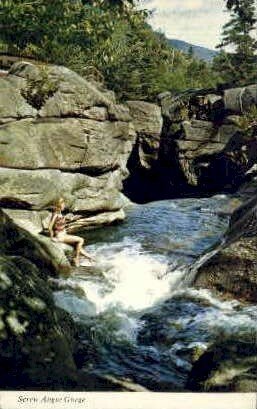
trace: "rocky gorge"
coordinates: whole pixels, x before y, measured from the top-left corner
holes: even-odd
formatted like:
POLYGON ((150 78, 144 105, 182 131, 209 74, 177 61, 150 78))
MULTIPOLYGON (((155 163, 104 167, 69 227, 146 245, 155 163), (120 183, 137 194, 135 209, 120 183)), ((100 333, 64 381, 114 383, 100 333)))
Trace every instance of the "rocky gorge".
MULTIPOLYGON (((0 168, 1 298, 0 347, 1 365, 5 369, 1 376, 1 388, 43 388, 64 389, 89 388, 132 390, 140 390, 141 386, 115 380, 86 377, 78 371, 77 361, 80 349, 78 329, 68 314, 55 305, 48 277, 68 277, 71 267, 62 249, 42 234, 47 225, 54 200, 64 196, 68 212, 79 217, 69 222, 68 228, 70 232, 99 227, 124 221, 126 209, 132 206, 131 202, 144 203, 156 200, 186 197, 208 196, 217 193, 234 193, 235 205, 231 205, 229 212, 242 203, 233 214, 221 249, 218 243, 216 254, 200 266, 193 284, 197 288, 209 288, 223 298, 236 298, 246 303, 255 303, 257 291, 256 266, 256 206, 255 167, 257 159, 256 123, 244 118, 246 112, 257 105, 257 84, 240 89, 191 91, 175 97, 169 92, 159 95, 157 103, 138 101, 117 102, 114 93, 105 89, 101 84, 90 82, 64 67, 44 66, 22 62, 13 65, 8 74, 0 78, 0 168)), ((206 390, 212 369, 202 377, 196 378, 210 357, 215 364, 222 350, 230 353, 229 342, 223 347, 219 345, 202 355, 192 369, 192 377, 188 382, 189 390, 206 390)), ((231 390, 253 390, 255 380, 255 352, 251 350, 251 361, 242 353, 245 367, 249 374, 249 383, 236 379, 231 390)), ((232 354, 242 351, 242 346, 236 345, 232 354)), ((219 390, 227 390, 221 385, 219 390)))
POLYGON ((257 86, 253 85, 240 89, 191 91, 174 97, 169 91, 158 96, 159 105, 142 101, 127 101, 122 104, 118 103, 113 92, 107 90, 100 84, 90 82, 64 67, 35 65, 27 62, 16 62, 6 75, 0 79, 1 94, 0 107, 0 137, 1 149, 0 164, 1 178, 0 203, 14 218, 30 222, 37 231, 41 231, 54 201, 61 196, 65 198, 68 211, 80 216, 79 220, 70 223, 69 231, 124 220, 124 208, 130 201, 144 203, 148 201, 235 191, 244 181, 257 160, 257 147, 255 127, 248 124, 242 115, 257 104, 257 86))
POLYGON ((162 132, 154 132, 151 138, 144 133, 144 123, 139 133, 138 144, 131 156, 129 164, 130 175, 125 184, 125 190, 132 199, 141 203, 162 198, 168 198, 207 195, 219 192, 234 192, 245 180, 245 175, 256 162, 257 149, 256 140, 256 120, 248 120, 243 116, 257 104, 257 85, 251 85, 245 88, 227 89, 221 90, 215 89, 191 91, 175 96, 168 92, 159 95, 158 100, 163 120, 162 132))

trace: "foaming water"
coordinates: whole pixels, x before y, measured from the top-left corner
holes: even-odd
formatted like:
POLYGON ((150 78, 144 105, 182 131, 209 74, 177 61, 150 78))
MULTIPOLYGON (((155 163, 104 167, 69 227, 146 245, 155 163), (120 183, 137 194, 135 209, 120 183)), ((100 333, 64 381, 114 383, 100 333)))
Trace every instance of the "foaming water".
POLYGON ((84 368, 85 372, 131 379, 153 390, 181 390, 186 381, 186 377, 191 368, 192 351, 198 349, 204 350, 220 335, 236 337, 238 333, 242 338, 255 336, 257 312, 256 307, 247 307, 234 300, 230 301, 220 301, 208 290, 198 290, 190 287, 199 267, 217 251, 201 254, 221 237, 227 226, 227 218, 221 218, 214 212, 229 200, 222 196, 205 199, 167 201, 140 206, 135 206, 128 211, 128 218, 122 225, 101 229, 85 234, 88 243, 87 250, 94 255, 97 263, 80 274, 58 282, 59 290, 55 292, 55 299, 57 304, 71 313, 75 319, 82 323, 85 329, 83 341, 85 345, 85 362, 93 360, 89 368, 86 363, 84 368), (86 356, 89 344, 94 351, 95 360, 90 356, 86 356))
POLYGON ((95 289, 87 286, 87 297, 97 303, 99 313, 108 308, 116 306, 124 310, 132 310, 139 311, 152 306, 161 300, 169 296, 173 278, 171 274, 167 274, 168 268, 168 259, 164 256, 149 254, 143 252, 142 247, 139 243, 134 243, 124 239, 123 243, 111 245, 107 248, 103 246, 98 247, 95 253, 97 262, 97 266, 103 270, 107 280, 111 282, 112 286, 111 290, 103 295, 98 291, 96 294, 95 289))
POLYGON ((184 274, 184 268, 170 271, 170 266, 168 257, 163 255, 153 254, 144 251, 141 244, 128 238, 124 238, 123 242, 100 245, 101 246, 93 245, 87 247, 88 251, 93 253, 96 260, 95 267, 102 275, 102 280, 95 282, 94 276, 85 278, 70 278, 67 283, 73 288, 80 287, 84 292, 88 301, 94 305, 94 313, 99 314, 111 309, 129 312, 137 312, 142 311, 170 297, 172 290, 176 290, 184 274))

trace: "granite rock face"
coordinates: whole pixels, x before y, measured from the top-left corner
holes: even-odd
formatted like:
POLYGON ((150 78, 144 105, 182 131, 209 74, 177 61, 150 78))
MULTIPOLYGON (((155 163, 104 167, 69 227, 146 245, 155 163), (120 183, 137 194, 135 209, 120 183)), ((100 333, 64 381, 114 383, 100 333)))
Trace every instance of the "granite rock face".
POLYGON ((257 104, 257 84, 253 84, 245 87, 241 87, 225 90, 224 95, 224 105, 226 110, 232 113, 237 114, 241 114, 246 111, 252 106, 257 104))
POLYGON ((1 155, 1 166, 6 168, 27 169, 59 169, 65 171, 83 172, 91 174, 105 173, 119 167, 123 166, 125 170, 127 156, 130 152, 133 139, 133 128, 127 123, 121 122, 99 121, 91 119, 71 118, 47 118, 43 120, 39 119, 23 119, 18 121, 10 122, 2 126, 0 131, 1 155))
POLYGON ((160 138, 163 124, 163 120, 160 107, 154 104, 146 102, 140 101, 127 101, 126 103, 129 108, 130 113, 132 117, 134 126, 137 136, 137 142, 138 156, 139 162, 142 167, 146 169, 150 169, 158 159, 158 154, 160 146, 160 138))
MULTIPOLYGON (((158 105, 142 101, 128 101, 122 105, 116 102, 114 93, 95 83, 90 82, 65 67, 36 65, 26 62, 17 62, 11 68, 8 75, 0 78, 0 144, 1 148, 0 165, 0 182, 4 182, 6 194, 1 191, 0 204, 7 208, 28 208, 38 210, 50 210, 50 202, 62 195, 67 200, 68 210, 83 214, 83 222, 88 217, 109 213, 106 222, 120 218, 125 202, 121 192, 133 201, 140 202, 190 195, 202 195, 226 191, 235 191, 245 179, 247 172, 257 163, 257 143, 256 130, 245 131, 240 124, 241 118, 247 109, 257 105, 256 85, 238 89, 189 91, 176 96, 166 92, 158 96, 158 105), (24 183, 38 184, 39 177, 43 184, 39 192, 22 185, 20 191, 16 187, 19 180, 10 181, 11 170, 24 173, 24 183), (67 184, 67 192, 64 185, 57 187, 59 178, 67 184), (92 209, 92 197, 96 197, 96 208, 92 209), (32 201, 31 192, 36 192, 37 199, 32 201)), ((104 221, 102 215, 98 220, 104 221)))
POLYGON ((0 192, 1 197, 0 202, 4 205, 10 205, 16 203, 26 209, 40 210, 50 208, 52 203, 59 197, 64 197, 69 210, 77 212, 91 212, 112 211, 119 210, 122 206, 122 196, 118 193, 121 186, 120 176, 118 171, 111 172, 101 175, 96 178, 79 173, 62 172, 59 170, 46 169, 42 170, 21 170, 6 168, 0 170, 1 185, 0 192))
POLYGON ((136 142, 131 153, 128 163, 129 174, 124 183, 124 193, 133 201, 141 201, 146 202, 152 200, 153 195, 160 200, 162 197, 158 196, 158 192, 155 187, 154 180, 158 172, 156 168, 158 166, 163 124, 163 119, 161 109, 158 105, 142 101, 127 101, 126 104, 129 108, 133 121, 137 137, 136 142))
MULTIPOLYGON (((129 197, 138 202, 185 196, 203 195, 220 192, 234 192, 244 182, 247 173, 257 161, 257 133, 256 126, 251 129, 244 128, 242 118, 250 108, 257 107, 256 84, 249 87, 222 91, 214 89, 206 90, 188 91, 176 96, 170 92, 166 92, 158 96, 163 121, 162 132, 150 138, 155 145, 150 146, 146 139, 138 138, 138 146, 131 155, 130 168, 131 175, 125 185, 125 190, 129 197), (142 157, 142 153, 148 153, 148 162, 142 157)), ((138 109, 133 115, 137 124, 138 109)), ((155 124, 159 123, 156 117, 155 124)), ((151 121, 147 121, 151 127, 151 121)))
MULTIPOLYGON (((246 111, 231 111, 227 105, 227 95, 234 90, 226 90, 224 94, 211 92, 207 90, 202 90, 182 95, 174 98, 168 93, 160 95, 159 99, 165 121, 163 149, 160 155, 160 160, 170 168, 169 183, 175 187, 175 180, 180 181, 181 189, 190 192, 215 192, 236 189, 244 179, 246 173, 257 160, 257 138, 255 133, 245 132, 240 125, 240 116, 246 111), (175 158, 177 166, 174 173, 174 162, 167 157, 175 158)), ((257 102, 253 99, 247 107, 256 106, 257 102)))
MULTIPOLYGON (((21 210, 41 211, 50 210, 54 201, 60 197, 65 197, 68 212, 74 212, 81 215, 80 227, 108 223, 125 218, 123 207, 126 202, 122 194, 122 182, 128 174, 127 161, 136 139, 135 133, 128 107, 116 104, 114 93, 99 88, 65 67, 49 66, 39 66, 28 63, 18 62, 12 66, 7 76, 0 79, 1 96, 0 101, 0 144, 1 148, 0 163, 0 203, 2 208, 21 210)), ((74 224, 75 231, 78 224, 74 224)))

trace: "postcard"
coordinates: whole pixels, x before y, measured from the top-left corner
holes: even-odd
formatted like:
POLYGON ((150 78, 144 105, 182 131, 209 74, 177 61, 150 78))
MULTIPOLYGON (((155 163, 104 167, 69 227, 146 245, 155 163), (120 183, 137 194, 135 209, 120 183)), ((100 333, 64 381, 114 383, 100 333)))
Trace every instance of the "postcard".
POLYGON ((257 8, 255 0, 55 0, 0 1, 0 367, 0 409, 32 408, 152 409, 207 408, 256 409, 257 376, 257 278, 256 274, 257 234, 257 8))

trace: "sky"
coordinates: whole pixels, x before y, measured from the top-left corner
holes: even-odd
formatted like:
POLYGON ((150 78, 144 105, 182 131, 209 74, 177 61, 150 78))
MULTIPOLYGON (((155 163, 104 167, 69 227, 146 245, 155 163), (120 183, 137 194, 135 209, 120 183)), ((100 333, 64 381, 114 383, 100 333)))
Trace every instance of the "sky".
POLYGON ((229 19, 229 14, 225 10, 225 0, 140 0, 140 7, 151 10, 155 10, 153 15, 149 21, 152 26, 155 30, 159 30, 165 33, 168 38, 173 38, 186 41, 193 44, 207 47, 213 49, 220 42, 220 38, 222 27, 229 19))

